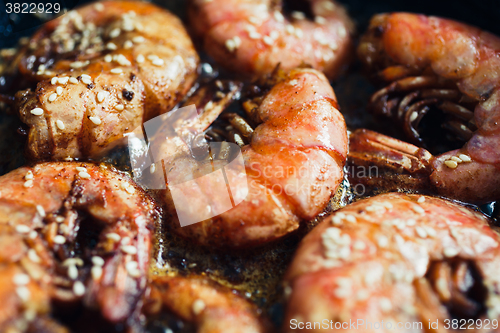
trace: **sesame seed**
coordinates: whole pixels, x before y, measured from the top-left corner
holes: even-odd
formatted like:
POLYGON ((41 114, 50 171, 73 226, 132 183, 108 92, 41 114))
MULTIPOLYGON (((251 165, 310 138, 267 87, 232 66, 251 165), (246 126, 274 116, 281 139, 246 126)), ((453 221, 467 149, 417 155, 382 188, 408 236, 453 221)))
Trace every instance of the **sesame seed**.
POLYGON ((70 65, 71 68, 81 68, 86 66, 91 62, 87 60, 88 61, 83 62, 79 61, 72 62, 70 65))
POLYGON ((78 278, 78 270, 76 266, 75 265, 71 265, 67 267, 69 268, 68 269, 67 274, 70 279, 74 280, 78 278))
POLYGON ((324 9, 329 11, 333 11, 335 8, 336 7, 334 3, 327 0, 326 0, 322 2, 321 5, 323 8, 324 9))
POLYGON ((56 100, 57 96, 57 94, 55 93, 51 93, 53 94, 49 95, 48 100, 50 102, 52 102, 56 100))
POLYGON ((454 257, 459 254, 459 250, 458 250, 454 248, 445 248, 443 252, 444 256, 449 258, 454 257))
POLYGON ((51 84, 54 85, 58 83, 58 78, 57 77, 53 77, 51 80, 51 84))
POLYGON ((154 173, 156 169, 156 165, 154 164, 153 163, 150 167, 150 173, 153 174, 154 173))
POLYGON ((56 89, 56 93, 57 95, 61 95, 63 91, 63 88, 60 86, 59 85, 56 89))
POLYGON ((13 275, 13 283, 17 285, 25 285, 29 283, 30 282, 30 278, 29 275, 21 273, 20 273, 13 275))
POLYGON ((340 38, 342 38, 346 37, 347 33, 346 29, 343 25, 339 25, 341 26, 338 26, 337 30, 337 34, 338 34, 340 38))
POLYGON ((138 262, 136 261, 129 261, 131 262, 127 262, 125 266, 128 274, 133 277, 139 277, 141 274, 140 270, 138 268, 138 262))
POLYGON ((57 120, 56 122, 56 126, 61 130, 64 130, 65 129, 65 125, 64 124, 61 120, 57 120))
POLYGON ((263 40, 266 45, 273 45, 274 41, 270 36, 265 36, 264 35, 263 40))
POLYGON ((144 56, 141 54, 139 54, 136 59, 136 62, 141 63, 143 63, 145 60, 144 56))
POLYGON ((93 266, 91 269, 91 274, 93 279, 95 280, 99 280, 101 277, 103 272, 103 268, 100 266, 93 266))
POLYGON ((147 57, 148 60, 152 61, 159 58, 157 55, 153 54, 149 55, 147 57))
POLYGON ((112 56, 109 54, 108 54, 104 57, 104 61, 109 63, 110 62, 112 61, 112 56))
POLYGON ((108 44, 107 42, 106 48, 109 50, 116 50, 117 48, 116 44, 115 44, 111 42, 109 42, 108 44))
POLYGON ((78 80, 76 78, 72 77, 70 79, 69 77, 69 82, 73 84, 77 84, 78 82, 78 80))
POLYGON ((33 173, 30 171, 28 171, 25 176, 24 179, 28 180, 32 180, 33 178, 33 173))
POLYGON ((64 236, 60 235, 56 235, 54 238, 54 243, 58 244, 62 244, 66 243, 66 238, 64 236))
POLYGON ((124 21, 126 22, 123 22, 122 29, 125 31, 132 31, 134 30, 134 26, 132 22, 128 21, 124 21))
POLYGON ((378 237, 377 242, 379 246, 380 247, 384 248, 385 246, 386 248, 389 242, 389 239, 385 236, 382 235, 378 237))
POLYGON ((129 49, 133 47, 133 43, 129 40, 128 40, 126 41, 125 41, 123 46, 124 46, 125 49, 129 49))
POLYGON ((125 189, 127 193, 132 194, 135 192, 135 188, 131 185, 129 184, 125 186, 125 189))
POLYGON ((76 167, 75 169, 80 172, 85 172, 88 170, 84 167, 76 167))
POLYGON ((117 242, 121 240, 121 236, 119 234, 115 233, 107 233, 106 236, 106 238, 110 239, 117 242))
POLYGON ((279 36, 279 32, 275 30, 271 31, 271 32, 269 36, 270 37, 274 40, 276 40, 279 36))
POLYGON ((25 234, 30 232, 31 230, 31 228, 29 226, 21 224, 20 224, 15 227, 17 228, 15 228, 18 233, 25 234))
POLYGON ((61 84, 67 84, 70 78, 68 77, 62 77, 58 79, 58 83, 61 84))
POLYGON ((453 156, 449 159, 456 162, 459 163, 457 164, 462 163, 462 161, 459 157, 453 156))
POLYGON ((104 5, 100 3, 96 3, 94 6, 95 9, 100 12, 104 10, 104 5))
POLYGON ((384 312, 388 312, 392 310, 392 305, 391 301, 387 298, 383 297, 384 298, 381 298, 379 302, 381 310, 384 312))
POLYGON ((45 217, 46 215, 46 213, 44 209, 41 205, 36 205, 36 209, 38 213, 41 217, 45 217))
POLYGON ((80 281, 76 281, 73 285, 73 293, 77 296, 83 296, 85 293, 86 289, 82 282, 80 281))
POLYGON ((162 59, 154 59, 152 62, 153 65, 158 66, 163 66, 164 64, 164 60, 162 59))
POLYGON ((124 71, 120 68, 114 68, 109 71, 113 74, 120 74, 124 71))
POLYGON ((39 116, 43 114, 44 112, 42 108, 34 108, 34 109, 30 111, 30 113, 36 116, 39 116))
POLYGON ((81 82, 87 85, 91 84, 93 82, 89 79, 87 78, 83 78, 83 76, 81 81, 83 81, 81 82))
POLYGON ((285 19, 282 13, 278 11, 275 11, 274 13, 274 17, 276 20, 276 21, 281 23, 285 21, 285 19))
POLYGON ((418 226, 415 229, 416 232, 419 237, 423 238, 427 238, 427 233, 422 227, 418 226))
POLYGON ((347 221, 352 223, 356 223, 357 221, 356 217, 353 215, 347 215, 346 218, 347 221))
POLYGON ((300 20, 304 20, 306 16, 305 15, 303 12, 295 11, 293 12, 292 12, 291 16, 295 19, 300 20))
POLYGON ((122 252, 126 253, 127 254, 133 255, 137 254, 137 248, 131 245, 123 245, 121 248, 122 252))
POLYGON ((87 74, 81 74, 81 76, 80 74, 81 78, 85 78, 90 80, 91 78, 91 76, 87 74))
POLYGON ((317 24, 323 25, 326 24, 327 20, 324 17, 320 16, 316 16, 314 20, 317 24))
POLYGON ((288 84, 292 86, 296 86, 298 84, 298 80, 295 79, 288 82, 288 84))
POLYGON ((84 263, 82 259, 80 258, 68 258, 64 260, 62 264, 64 267, 75 266, 83 266, 84 263))
POLYGON ((33 262, 38 263, 41 261, 40 257, 39 257, 34 249, 29 249, 27 254, 29 259, 33 262))
POLYGON ((114 106, 114 109, 120 111, 124 110, 124 105, 122 104, 118 104, 114 106))
POLYGON ((136 36, 132 38, 132 41, 135 43, 143 43, 145 40, 146 39, 142 36, 136 36))
POLYGON ((79 178, 80 177, 84 179, 89 179, 91 178, 90 174, 89 174, 86 172, 79 172, 78 176, 79 174, 79 178))
POLYGON ((28 188, 33 186, 33 180, 30 179, 30 180, 25 181, 23 185, 25 188, 28 188))
POLYGON ((193 314, 197 315, 201 314, 206 307, 206 305, 204 301, 200 299, 198 299, 193 302, 192 310, 193 309, 193 314))
POLYGON ((417 205, 412 205, 412 207, 411 207, 413 211, 419 214, 424 214, 425 212, 425 211, 421 206, 417 205))
POLYGON ((23 286, 21 286, 16 288, 16 293, 21 300, 25 302, 29 300, 31 295, 30 291, 27 287, 23 286))
POLYGON ((470 156, 464 154, 460 154, 459 157, 463 162, 471 162, 471 160, 470 156))
POLYGON ((286 28, 286 31, 290 34, 294 34, 295 30, 295 27, 293 25, 289 24, 287 24, 285 30, 286 28))
POLYGON ((121 32, 121 29, 120 28, 116 28, 112 30, 111 31, 109 34, 110 39, 111 38, 115 38, 119 36, 121 32))
POLYGON ((301 39, 303 37, 303 33, 302 29, 298 28, 295 28, 295 34, 297 38, 301 39))
POLYGON ((424 203, 425 201, 425 197, 421 196, 417 201, 419 203, 424 203))
POLYGON ((366 248, 366 244, 362 241, 358 241, 360 240, 356 241, 353 245, 353 248, 356 250, 362 251, 363 250, 366 248))
POLYGON ((97 99, 98 103, 102 103, 106 97, 107 93, 106 95, 106 92, 102 91, 97 94, 97 99))
POLYGON ((92 262, 94 266, 104 266, 105 262, 103 258, 98 256, 93 256, 91 259, 92 262))
POLYGON ((411 123, 412 122, 415 121, 418 117, 418 113, 416 112, 412 112, 412 114, 411 114, 409 119, 411 123))
POLYGON ((100 125, 101 123, 101 122, 100 118, 93 116, 89 117, 89 118, 92 122, 93 123, 96 125, 100 125))
POLYGON ((59 223, 63 223, 65 220, 66 219, 62 216, 57 216, 55 219, 56 222, 59 223))

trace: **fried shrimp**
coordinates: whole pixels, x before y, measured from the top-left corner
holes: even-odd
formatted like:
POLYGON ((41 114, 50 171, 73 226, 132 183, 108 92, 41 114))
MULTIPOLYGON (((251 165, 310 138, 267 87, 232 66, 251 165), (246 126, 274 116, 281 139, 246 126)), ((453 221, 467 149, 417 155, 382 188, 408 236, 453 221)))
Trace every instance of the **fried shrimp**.
POLYGON ((15 107, 21 119, 29 128, 27 150, 29 158, 36 160, 61 160, 68 157, 77 158, 93 157, 101 155, 120 142, 124 134, 132 131, 144 121, 171 109, 188 91, 197 75, 196 71, 199 60, 189 37, 179 19, 167 11, 148 3, 135 1, 106 1, 101 3, 84 6, 44 25, 30 40, 27 46, 23 48, 19 68, 21 74, 38 83, 35 90, 20 91, 16 96, 15 107))
POLYGON ((327 327, 310 326, 309 332, 357 331, 370 332, 455 332, 453 328, 445 329, 447 320, 453 319, 481 324, 469 326, 475 332, 497 332, 500 315, 500 276, 497 272, 500 264, 500 237, 489 226, 486 218, 475 211, 442 199, 424 196, 390 193, 359 201, 336 212, 324 220, 303 239, 286 276, 286 292, 289 297, 285 322, 286 332, 292 332, 294 327, 306 329, 306 325, 326 319, 327 327), (429 322, 439 321, 439 330, 429 329, 429 322), (418 326, 396 327, 397 323, 417 323, 418 326), (351 321, 360 326, 353 327, 345 324, 351 321), (379 323, 378 329, 368 323, 379 323), (385 325, 380 327, 382 320, 385 325))
POLYGON ((158 212, 152 200, 125 175, 101 166, 85 163, 52 162, 18 169, 0 177, 0 241, 2 290, 0 296, 2 303, 0 326, 2 332, 11 332, 8 330, 58 332, 48 327, 60 327, 51 316, 56 303, 68 309, 81 301, 86 309, 97 309, 107 322, 127 324, 136 319, 140 300, 146 287, 149 266, 151 234, 158 212))
MULTIPOLYGON (((277 239, 297 229, 300 221, 311 220, 324 210, 343 178, 343 169, 347 152, 347 133, 344 119, 339 111, 335 95, 326 77, 314 69, 295 69, 288 72, 279 71, 270 78, 261 82, 261 89, 244 102, 245 116, 229 113, 222 115, 217 121, 224 120, 222 129, 213 122, 219 115, 210 112, 202 113, 197 123, 205 126, 192 131, 194 138, 213 123, 206 133, 209 140, 233 141, 241 146, 242 170, 235 168, 226 171, 235 205, 230 209, 195 224, 180 227, 179 216, 187 216, 196 221, 198 212, 213 211, 219 208, 228 192, 226 183, 219 182, 206 185, 207 177, 201 177, 221 168, 239 151, 237 145, 226 147, 224 142, 201 159, 193 159, 185 146, 177 144, 175 140, 159 140, 158 154, 165 153, 162 161, 167 179, 168 188, 160 195, 165 203, 172 225, 178 234, 202 244, 218 247, 245 247, 254 246, 277 239), (188 181, 195 180, 182 188, 185 200, 174 202, 172 185, 188 181)), ((187 130, 192 123, 191 119, 186 125, 187 130)))
POLYGON ((353 24, 342 6, 331 0, 302 0, 304 7, 309 7, 310 17, 300 10, 285 16, 282 8, 286 6, 286 1, 254 0, 216 0, 212 1, 194 0, 189 10, 190 21, 196 34, 200 36, 203 44, 204 50, 220 64, 230 70, 252 76, 271 73, 278 64, 285 70, 289 70, 305 63, 322 72, 331 79, 339 74, 341 67, 345 65, 351 52, 353 24))
MULTIPOLYGON (((396 118, 402 123, 406 133, 415 143, 428 148, 425 141, 426 132, 439 138, 438 145, 450 140, 455 147, 463 147, 432 158, 430 180, 439 194, 471 202, 482 202, 500 199, 500 179, 498 169, 500 154, 498 149, 500 118, 500 88, 498 69, 500 65, 500 41, 498 37, 470 26, 449 20, 421 15, 402 13, 376 15, 372 20, 368 31, 363 37, 358 50, 358 54, 367 67, 376 77, 389 85, 375 93, 371 99, 371 105, 376 113, 396 118)), ((401 154, 412 155, 413 146, 409 145, 401 149, 401 154)))
POLYGON ((229 289, 205 278, 197 277, 166 277, 154 278, 151 284, 151 292, 146 302, 149 316, 157 314, 164 310, 171 312, 193 326, 194 330, 198 333, 261 333, 270 332, 270 325, 261 315, 257 307, 242 297, 234 293, 229 289))

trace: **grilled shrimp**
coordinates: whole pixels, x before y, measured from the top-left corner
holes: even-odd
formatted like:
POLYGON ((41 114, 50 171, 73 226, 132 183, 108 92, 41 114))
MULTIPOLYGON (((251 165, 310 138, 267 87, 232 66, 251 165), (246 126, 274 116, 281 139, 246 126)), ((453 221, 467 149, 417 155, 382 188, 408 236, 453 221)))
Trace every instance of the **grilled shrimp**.
POLYGON ((452 331, 452 320, 462 320, 458 326, 465 321, 477 332, 497 332, 500 315, 500 276, 497 272, 500 264, 499 236, 488 225, 487 219, 479 213, 442 199, 424 196, 390 193, 359 201, 336 212, 327 218, 302 240, 287 274, 285 291, 289 295, 285 324, 287 332, 297 328, 306 328, 307 322, 321 322, 322 328, 317 325, 307 332, 324 332, 342 330, 350 332, 445 332, 452 331), (439 328, 428 326, 439 319, 439 328), (445 329, 447 322, 450 329, 445 329))
MULTIPOLYGON (((378 79, 391 84, 372 95, 371 106, 377 113, 396 118, 402 122, 405 131, 416 144, 425 144, 425 132, 440 133, 440 141, 435 146, 450 141, 457 147, 463 147, 434 157, 429 161, 430 181, 439 194, 471 202, 482 202, 500 199, 500 179, 498 169, 500 158, 499 140, 500 88, 498 69, 500 65, 500 38, 468 25, 444 19, 413 14, 394 13, 378 15, 372 19, 369 30, 364 36, 358 50, 359 55, 370 71, 375 72, 378 79), (444 120, 440 129, 433 120, 432 115, 444 120)), ((411 155, 417 148, 409 145, 401 149, 402 154, 411 155)))
POLYGON ((82 163, 54 162, 16 169, 0 178, 0 252, 2 256, 0 266, 2 283, 0 321, 0 331, 6 332, 17 327, 21 331, 48 331, 51 326, 60 327, 50 318, 52 303, 66 304, 66 308, 81 301, 88 310, 98 308, 103 318, 112 323, 125 323, 132 321, 138 312, 141 298, 146 287, 149 266, 151 230, 158 214, 153 201, 125 175, 112 171, 105 167, 82 163))
MULTIPOLYGON (((245 117, 232 113, 221 115, 227 120, 221 128, 211 127, 206 133, 208 138, 235 142, 241 146, 242 170, 235 168, 225 169, 232 193, 233 208, 196 224, 179 227, 179 216, 187 216, 196 221, 199 212, 218 210, 228 195, 227 183, 206 183, 206 177, 200 177, 222 168, 240 150, 225 146, 226 142, 222 142, 220 146, 200 160, 193 159, 184 145, 177 145, 175 140, 161 140, 157 155, 163 158, 164 172, 156 172, 157 176, 167 174, 167 188, 161 195, 171 217, 172 225, 179 234, 203 244, 218 247, 244 247, 253 246, 277 239, 297 229, 301 220, 310 220, 322 212, 342 180, 347 150, 347 136, 344 118, 339 111, 335 95, 326 77, 314 69, 295 69, 288 72, 278 71, 256 90, 256 94, 244 102, 245 117), (173 203, 171 185, 188 181, 197 179, 182 189, 186 201, 173 203)), ((186 131, 190 128, 194 137, 208 127, 219 114, 210 112, 200 114, 198 124, 203 124, 197 130, 193 130, 191 119, 186 125, 186 131)))
POLYGON ((270 325, 261 315, 257 307, 229 289, 205 278, 193 276, 189 277, 165 277, 154 278, 151 284, 151 290, 146 305, 148 315, 158 315, 164 309, 174 314, 193 326, 193 331, 200 333, 260 333, 269 332, 270 325))
POLYGON ((107 1, 84 6, 46 24, 33 36, 23 52, 19 67, 21 73, 32 80, 38 82, 35 90, 20 91, 16 96, 15 104, 21 119, 29 128, 27 149, 29 157, 34 160, 60 160, 68 157, 77 158, 99 156, 120 142, 124 134, 130 132, 146 120, 171 109, 190 88, 196 76, 196 70, 199 60, 189 37, 179 19, 170 13, 149 3, 134 1, 107 1))
POLYGON ((322 72, 331 79, 337 75, 345 64, 352 48, 352 34, 354 26, 343 7, 332 0, 317 0, 301 1, 312 15, 309 19, 303 11, 293 11, 290 16, 283 14, 283 1, 258 0, 215 0, 211 1, 195 0, 189 10, 190 21, 196 34, 201 37, 204 48, 220 65, 238 73, 254 76, 271 73, 278 64, 285 70, 289 70, 305 63, 322 72))

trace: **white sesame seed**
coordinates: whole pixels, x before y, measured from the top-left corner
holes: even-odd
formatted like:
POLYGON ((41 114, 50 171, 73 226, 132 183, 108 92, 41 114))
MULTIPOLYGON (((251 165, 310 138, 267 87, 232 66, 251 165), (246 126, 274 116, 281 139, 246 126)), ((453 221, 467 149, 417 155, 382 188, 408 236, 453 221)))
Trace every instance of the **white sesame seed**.
POLYGON ((153 54, 149 55, 147 57, 148 60, 152 61, 159 58, 157 55, 153 54))
POLYGON ((235 47, 238 48, 241 44, 241 38, 239 36, 235 36, 234 38, 233 36, 233 40, 235 44, 235 47))
POLYGON ((153 174, 154 173, 156 169, 156 165, 154 164, 153 163, 150 167, 150 173, 153 174))
POLYGON ((94 266, 104 266, 105 262, 103 258, 98 256, 93 256, 91 259, 92 262, 94 266))
POLYGON ((87 172, 87 169, 84 167, 76 167, 75 169, 80 172, 87 172))
POLYGON ((38 263, 41 261, 40 257, 39 257, 34 249, 29 249, 27 254, 29 259, 33 262, 38 263))
POLYGON ((78 80, 76 78, 72 77, 70 79, 69 77, 69 82, 73 84, 77 84, 78 82, 78 80))
POLYGON ((264 36, 263 38, 263 42, 267 45, 273 45, 274 41, 270 36, 264 36))
POLYGON ((420 204, 425 202, 425 197, 421 196, 417 201, 419 204, 420 202, 420 204))
POLYGON ((93 266, 91 269, 91 274, 93 279, 95 280, 99 280, 101 277, 103 272, 103 268, 100 266, 93 266))
POLYGON ((66 238, 64 236, 60 235, 56 235, 54 238, 54 243, 59 244, 65 244, 66 242, 66 238))
POLYGON ((85 293, 86 289, 82 282, 80 281, 76 281, 73 285, 73 292, 75 295, 76 296, 83 296, 85 293))
POLYGON ((28 188, 33 186, 33 180, 30 179, 30 180, 25 181, 23 185, 25 188, 28 188))
POLYGON ((104 5, 100 3, 96 3, 94 6, 95 9, 100 12, 104 10, 104 5))
POLYGON ((64 260, 62 264, 64 267, 68 267, 74 265, 82 267, 84 263, 82 259, 80 258, 68 258, 64 260))
POLYGON ((336 7, 334 3, 327 0, 326 0, 322 2, 321 5, 323 8, 324 9, 329 11, 333 11, 335 8, 336 7))
POLYGON ((61 84, 67 84, 70 78, 68 77, 62 77, 58 79, 58 83, 61 84))
POLYGON ((108 44, 107 42, 106 48, 109 50, 116 50, 117 48, 116 44, 115 44, 111 42, 109 42, 108 44))
POLYGON ((346 218, 347 221, 351 223, 356 223, 357 221, 356 217, 353 215, 347 215, 346 218))
POLYGON ((46 213, 44 209, 41 205, 36 205, 36 209, 38 213, 41 217, 45 217, 46 215, 46 213))
POLYGON ((143 43, 145 40, 146 39, 142 36, 136 36, 132 38, 132 41, 135 43, 143 43))
POLYGON ((164 64, 164 60, 162 59, 154 59, 152 62, 153 65, 158 66, 163 66, 164 64))
POLYGON ((63 88, 60 86, 59 85, 56 89, 56 93, 57 95, 61 95, 63 91, 63 88))
POLYGON ((115 233, 107 233, 106 236, 107 238, 112 240, 116 242, 120 241, 121 240, 121 236, 119 234, 115 233))
POLYGON ((294 26, 290 24, 287 24, 285 30, 286 28, 286 31, 290 34, 294 34, 295 30, 294 26))
POLYGON ((292 86, 296 86, 298 84, 298 80, 296 79, 292 80, 291 80, 287 83, 292 86))
POLYGON ((68 269, 67 274, 70 279, 75 280, 78 278, 78 270, 76 266, 75 265, 71 265, 67 267, 69 268, 68 269))
POLYGON ((30 232, 31 230, 31 228, 29 226, 21 224, 20 224, 15 227, 17 228, 15 228, 18 233, 25 234, 30 232))
POLYGON ((53 94, 49 95, 48 100, 50 102, 52 102, 56 100, 57 96, 57 94, 55 93, 51 93, 53 94))
POLYGON ((427 238, 427 233, 422 227, 418 226, 415 229, 416 232, 419 237, 423 238, 427 238))
POLYGON ((131 185, 129 184, 125 186, 125 189, 127 193, 131 194, 135 193, 135 188, 131 185))
POLYGON ((79 178, 80 177, 84 179, 90 179, 91 177, 89 173, 85 172, 79 172, 78 176, 79 174, 79 178))
POLYGON ((423 226, 424 230, 427 232, 428 236, 433 238, 437 236, 437 234, 436 230, 431 227, 427 226, 423 226))
POLYGON ((92 122, 93 123, 96 125, 100 125, 101 123, 101 122, 100 118, 93 116, 89 117, 89 118, 92 122))
POLYGON ((459 254, 459 250, 454 248, 445 248, 443 252, 444 256, 449 258, 454 257, 459 254))
POLYGON ((65 129, 65 125, 64 124, 61 120, 57 120, 56 122, 56 126, 61 130, 64 130, 65 129))
POLYGON ((425 212, 425 211, 421 206, 417 205, 412 205, 411 207, 413 211, 419 214, 424 214, 425 212))
POLYGON ((353 248, 356 250, 362 251, 363 250, 366 248, 366 244, 362 241, 359 240, 355 242, 354 241, 353 248))
POLYGON ((255 39, 259 39, 263 36, 259 33, 254 31, 250 32, 249 31, 249 35, 250 39, 257 40, 255 39))
POLYGON ((137 248, 131 245, 123 245, 121 248, 122 252, 126 253, 127 254, 133 255, 137 254, 137 248))
POLYGON ((91 62, 87 60, 88 61, 81 62, 83 61, 76 61, 71 63, 70 66, 72 68, 81 68, 86 66, 91 62))
POLYGON ((126 269, 128 274, 133 277, 139 277, 141 272, 140 271, 138 268, 138 262, 136 261, 129 261, 131 262, 127 262, 125 266, 126 269))
POLYGON ((33 175, 32 171, 28 171, 25 176, 24 179, 27 180, 31 180, 33 179, 33 175))
POLYGON ((44 112, 42 108, 34 108, 34 109, 30 111, 30 113, 36 116, 39 116, 43 114, 44 112))
POLYGON ((81 78, 86 78, 90 80, 91 78, 91 76, 87 74, 81 74, 81 76, 80 74, 81 78))
POLYGON ((29 283, 30 282, 30 278, 29 275, 21 273, 20 273, 13 275, 13 283, 17 285, 25 285, 29 283))
POLYGON ((314 20, 317 24, 323 25, 326 24, 327 20, 324 17, 320 16, 316 16, 314 20))
POLYGON ((295 34, 297 38, 301 39, 303 37, 303 33, 302 29, 301 29, 297 27, 296 29, 295 27, 295 34))
POLYGON ((38 234, 35 230, 31 230, 33 231, 30 231, 29 236, 30 239, 34 239, 37 238, 38 234))
POLYGON ((459 157, 453 156, 450 158, 453 162, 454 161, 458 163, 458 164, 463 162, 459 157))
POLYGON ((29 300, 31 295, 30 291, 27 287, 23 286, 21 286, 16 288, 16 293, 20 299, 24 302, 28 301, 29 300))
POLYGON ((305 19, 306 16, 305 15, 303 12, 295 11, 293 12, 291 13, 293 14, 291 14, 294 19, 301 20, 305 19))
POLYGON ((116 28, 112 30, 111 30, 109 34, 110 39, 111 38, 115 38, 119 36, 121 32, 121 29, 120 28, 116 28))
POLYGON ((450 160, 446 160, 444 163, 447 167, 453 169, 457 168, 458 165, 457 162, 450 160))
POLYGON ((120 68, 114 68, 109 71, 113 74, 120 74, 124 71, 120 68))
POLYGON ((112 61, 112 56, 109 54, 108 54, 104 57, 104 61, 109 63, 110 62, 112 61))
POLYGON ((92 82, 90 79, 86 78, 82 78, 81 82, 82 80, 82 84, 83 83, 87 85, 91 84, 92 82))
POLYGON ((128 41, 125 41, 123 46, 125 49, 129 49, 133 47, 133 45, 132 41, 126 40, 128 41))
POLYGON ((100 103, 102 103, 106 97, 107 96, 106 92, 102 91, 100 91, 97 95, 97 101, 100 103))
POLYGON ((390 300, 388 298, 382 297, 379 302, 381 310, 386 313, 391 311, 392 309, 392 304, 390 300))
POLYGON ((269 37, 270 37, 274 40, 278 39, 279 35, 279 32, 275 30, 274 30, 270 32, 269 37))
POLYGON ((206 305, 204 301, 200 299, 198 299, 193 302, 192 310, 193 308, 193 313, 196 315, 198 315, 202 313, 206 307, 206 305))
POLYGON ((380 247, 384 248, 388 246, 389 240, 386 236, 382 235, 378 237, 377 242, 379 246, 380 247))
POLYGON ((136 59, 136 62, 141 63, 143 63, 145 60, 144 56, 141 54, 139 54, 136 59))
POLYGON ((412 114, 411 114, 409 119, 411 123, 412 122, 415 121, 418 117, 418 113, 416 112, 412 112, 412 114))
POLYGON ((58 78, 57 77, 53 77, 51 80, 51 84, 54 85, 58 83, 58 78))
POLYGON ((281 23, 285 21, 285 19, 282 13, 278 11, 275 11, 274 13, 274 17, 276 20, 276 21, 281 23))
POLYGON ((124 105, 122 104, 118 104, 114 106, 114 109, 120 111, 124 110, 124 105))
POLYGON ((342 25, 341 25, 337 27, 337 34, 338 34, 340 38, 342 38, 346 37, 347 33, 347 32, 346 28, 342 25))
POLYGON ((470 156, 464 154, 460 154, 459 157, 463 162, 471 162, 471 160, 470 156))

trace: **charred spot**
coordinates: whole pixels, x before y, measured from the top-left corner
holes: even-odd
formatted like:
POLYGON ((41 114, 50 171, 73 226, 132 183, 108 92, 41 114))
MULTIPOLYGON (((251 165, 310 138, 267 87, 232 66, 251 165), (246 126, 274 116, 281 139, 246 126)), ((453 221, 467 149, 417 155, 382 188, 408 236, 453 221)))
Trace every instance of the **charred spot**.
POLYGON ((133 91, 129 91, 125 89, 122 90, 122 95, 127 101, 131 101, 132 100, 134 96, 134 92, 133 91))
POLYGON ((384 27, 381 25, 377 25, 379 26, 374 27, 373 31, 373 35, 376 37, 381 37, 383 35, 384 31, 384 27))
POLYGON ((88 90, 89 89, 92 89, 96 86, 92 83, 91 83, 87 85, 88 90))
POLYGON ((130 80, 133 81, 136 79, 136 75, 134 73, 130 73, 130 80))

